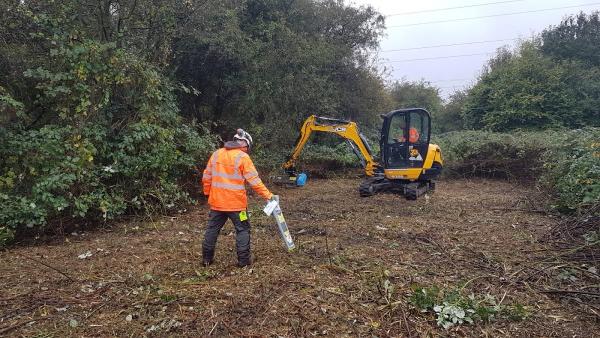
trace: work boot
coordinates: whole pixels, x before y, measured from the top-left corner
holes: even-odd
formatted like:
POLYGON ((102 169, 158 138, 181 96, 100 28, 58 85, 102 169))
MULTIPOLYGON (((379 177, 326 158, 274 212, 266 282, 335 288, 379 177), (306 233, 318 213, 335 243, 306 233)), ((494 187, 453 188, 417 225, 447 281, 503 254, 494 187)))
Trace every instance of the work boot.
POLYGON ((207 267, 213 264, 214 254, 214 250, 210 250, 205 248, 203 248, 202 255, 202 265, 205 267, 207 267))
POLYGON ((243 268, 252 264, 252 259, 248 258, 247 260, 238 261, 237 267, 243 268))

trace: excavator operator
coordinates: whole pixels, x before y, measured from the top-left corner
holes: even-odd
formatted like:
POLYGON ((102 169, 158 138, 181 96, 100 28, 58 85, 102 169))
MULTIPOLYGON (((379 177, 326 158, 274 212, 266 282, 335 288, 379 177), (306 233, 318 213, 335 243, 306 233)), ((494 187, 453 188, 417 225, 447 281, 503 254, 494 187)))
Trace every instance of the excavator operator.
POLYGON ((203 191, 208 198, 208 203, 210 207, 208 225, 205 232, 202 248, 203 266, 210 266, 213 262, 215 249, 218 236, 227 219, 232 219, 236 232, 236 243, 238 266, 243 267, 251 264, 250 240, 250 225, 247 212, 247 199, 245 187, 246 181, 255 192, 266 200, 278 200, 278 196, 272 194, 262 182, 253 163, 248 154, 252 146, 252 137, 242 129, 238 129, 232 141, 226 142, 224 146, 213 153, 209 160, 202 177, 203 191))
MULTIPOLYGON (((420 136, 416 128, 412 127, 410 128, 409 129, 409 138, 408 136, 409 143, 417 143, 419 139, 420 136)), ((405 142, 406 140, 406 138, 404 134, 403 135, 395 139, 398 142, 405 142)))

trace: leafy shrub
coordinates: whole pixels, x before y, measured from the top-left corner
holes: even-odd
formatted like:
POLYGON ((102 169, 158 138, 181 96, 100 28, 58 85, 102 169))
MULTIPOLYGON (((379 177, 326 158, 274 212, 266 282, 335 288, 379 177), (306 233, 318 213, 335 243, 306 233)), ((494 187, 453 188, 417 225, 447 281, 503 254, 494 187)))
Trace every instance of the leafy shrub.
POLYGON ((9 227, 5 226, 1 227, 0 228, 0 248, 2 248, 14 240, 14 230, 9 227))
POLYGON ((0 131, 0 214, 1 237, 10 240, 11 235, 27 228, 53 228, 56 222, 97 221, 112 219, 126 213, 167 211, 188 200, 186 194, 176 182, 198 161, 204 162, 214 148, 215 138, 202 126, 184 124, 179 117, 172 85, 147 63, 109 44, 87 41, 76 43, 59 39, 53 42, 58 46, 50 52, 54 62, 46 68, 38 68, 25 72, 35 83, 39 93, 37 101, 25 104, 3 97, 4 106, 18 110, 19 119, 0 131))
POLYGON ((600 204, 600 129, 573 130, 565 135, 565 139, 561 142, 559 147, 550 148, 545 154, 545 161, 544 166, 545 172, 540 181, 546 186, 553 190, 556 198, 555 205, 560 211, 571 212, 581 209, 585 209, 600 204))
POLYGON ((441 147, 446 175, 475 176, 509 178, 530 179, 538 177, 543 168, 543 164, 541 156, 553 143, 549 138, 541 137, 535 133, 497 133, 481 131, 448 132, 437 137, 432 140, 441 147))
POLYGON ((597 127, 577 130, 565 131, 551 130, 536 132, 499 133, 480 131, 451 132, 437 136, 434 140, 442 149, 446 176, 468 176, 505 177, 519 179, 534 179, 554 196, 554 205, 559 211, 570 212, 589 207, 600 202, 600 131, 597 127))

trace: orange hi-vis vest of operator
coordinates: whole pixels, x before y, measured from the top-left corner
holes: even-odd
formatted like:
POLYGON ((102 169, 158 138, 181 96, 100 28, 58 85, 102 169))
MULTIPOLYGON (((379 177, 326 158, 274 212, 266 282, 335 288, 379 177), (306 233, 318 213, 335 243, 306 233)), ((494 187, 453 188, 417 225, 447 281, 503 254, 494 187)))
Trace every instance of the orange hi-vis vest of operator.
POLYGON ((219 211, 242 211, 247 209, 247 199, 245 185, 246 181, 258 195, 266 199, 270 199, 273 195, 266 187, 261 180, 253 163, 248 154, 238 147, 227 147, 235 142, 227 142, 224 147, 214 152, 209 160, 206 168, 203 173, 202 181, 204 194, 208 196, 208 202, 211 209, 219 211))
MULTIPOLYGON (((412 143, 416 143, 419 139, 420 136, 416 128, 412 127, 409 130, 409 142, 412 143)), ((401 142, 405 142, 406 140, 406 139, 403 135, 400 139, 401 142)))
POLYGON ((409 142, 411 143, 415 143, 417 142, 419 138, 419 134, 416 128, 412 127, 409 130, 409 142))

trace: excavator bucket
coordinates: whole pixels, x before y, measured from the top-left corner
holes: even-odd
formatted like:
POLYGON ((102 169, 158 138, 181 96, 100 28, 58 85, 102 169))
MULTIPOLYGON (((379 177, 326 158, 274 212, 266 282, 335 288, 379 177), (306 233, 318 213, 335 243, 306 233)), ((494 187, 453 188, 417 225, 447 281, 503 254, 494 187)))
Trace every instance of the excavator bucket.
POLYGON ((285 173, 281 175, 271 176, 271 182, 276 185, 288 187, 297 187, 296 183, 297 177, 298 176, 290 176, 285 173))
POLYGON ((305 185, 307 180, 307 174, 303 173, 296 173, 296 170, 292 171, 286 170, 285 174, 273 176, 271 178, 272 183, 282 186, 291 187, 301 187, 305 185))

